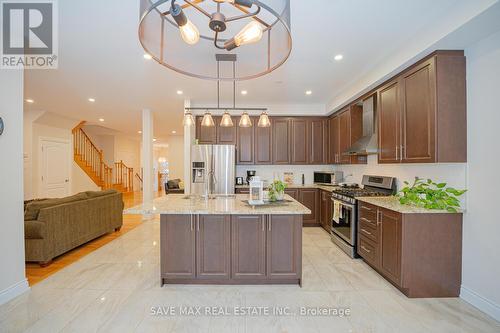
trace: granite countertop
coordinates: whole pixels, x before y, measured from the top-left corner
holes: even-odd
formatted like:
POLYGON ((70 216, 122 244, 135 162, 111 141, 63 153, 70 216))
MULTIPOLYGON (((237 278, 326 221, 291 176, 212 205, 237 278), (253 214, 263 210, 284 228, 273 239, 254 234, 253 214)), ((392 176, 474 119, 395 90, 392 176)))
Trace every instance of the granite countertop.
MULTIPOLYGON (((397 212, 405 214, 441 214, 445 213, 450 214, 456 214, 445 210, 432 210, 424 208, 414 206, 406 205, 402 205, 399 200, 396 196, 388 196, 386 197, 357 197, 358 201, 365 202, 373 205, 391 210, 397 212)), ((464 213, 461 209, 458 213, 464 213)))
MULTIPOLYGON (((323 190, 330 192, 334 189, 338 187, 339 186, 329 185, 309 184, 301 185, 303 184, 294 184, 292 185, 287 185, 287 188, 290 189, 310 188, 315 188, 323 190)), ((249 185, 236 185, 235 188, 238 189, 244 189, 249 188, 249 185)))
POLYGON ((251 206, 242 201, 249 199, 247 194, 238 194, 231 197, 219 197, 208 200, 200 197, 188 196, 181 194, 171 194, 155 199, 151 202, 143 204, 124 210, 124 214, 204 214, 253 215, 266 214, 283 215, 299 215, 312 214, 309 209, 288 195, 284 195, 287 202, 260 206, 251 206))

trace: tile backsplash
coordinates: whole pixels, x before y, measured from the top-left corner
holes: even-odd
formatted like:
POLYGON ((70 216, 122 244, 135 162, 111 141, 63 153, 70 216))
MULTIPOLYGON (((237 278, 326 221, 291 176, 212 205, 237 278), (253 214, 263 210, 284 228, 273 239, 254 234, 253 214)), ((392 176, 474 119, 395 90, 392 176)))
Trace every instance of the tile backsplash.
POLYGON ((333 171, 333 166, 323 165, 249 165, 247 166, 241 165, 236 166, 236 176, 246 178, 246 170, 255 170, 257 176, 260 176, 263 181, 271 182, 272 180, 277 179, 283 180, 284 174, 286 172, 293 172, 294 176, 294 184, 301 184, 302 180, 302 174, 304 174, 305 184, 313 184, 313 175, 314 171, 333 171))

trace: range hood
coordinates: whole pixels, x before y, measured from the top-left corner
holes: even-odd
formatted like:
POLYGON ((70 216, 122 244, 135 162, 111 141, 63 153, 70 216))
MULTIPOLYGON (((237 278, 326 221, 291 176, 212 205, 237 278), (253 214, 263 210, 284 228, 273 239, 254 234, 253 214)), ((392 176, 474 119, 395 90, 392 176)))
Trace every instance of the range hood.
POLYGON ((378 141, 376 128, 376 124, 374 112, 374 98, 373 96, 363 101, 363 136, 344 152, 344 154, 349 155, 363 155, 378 154, 378 141))

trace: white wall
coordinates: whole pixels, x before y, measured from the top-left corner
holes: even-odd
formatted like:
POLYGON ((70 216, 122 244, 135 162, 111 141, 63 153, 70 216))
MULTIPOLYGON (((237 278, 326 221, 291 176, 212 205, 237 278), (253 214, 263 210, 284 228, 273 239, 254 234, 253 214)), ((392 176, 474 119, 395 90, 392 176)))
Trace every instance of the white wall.
POLYGON ((467 186, 468 190, 467 209, 464 221, 463 254, 463 279, 461 296, 468 301, 500 320, 500 215, 498 208, 499 198, 496 192, 500 186, 499 172, 500 168, 500 150, 498 145, 500 120, 500 110, 498 106, 498 101, 500 89, 500 31, 491 36, 466 49, 467 63, 468 136, 468 157, 467 186))
POLYGON ((238 165, 236 168, 236 177, 243 177, 245 182, 247 174, 246 170, 255 170, 257 176, 260 176, 262 180, 269 182, 275 179, 283 180, 283 176, 284 172, 294 172, 294 184, 301 184, 302 180, 302 173, 305 177, 305 184, 313 184, 313 175, 314 171, 332 171, 334 167, 326 165, 255 165, 238 165))
POLYGON ((0 81, 0 115, 3 119, 5 126, 4 134, 0 136, 0 151, 2 155, 0 166, 0 222, 1 226, 0 239, 0 304, 4 303, 29 289, 24 270, 24 245, 23 190, 23 72, 15 70, 1 70, 0 81))

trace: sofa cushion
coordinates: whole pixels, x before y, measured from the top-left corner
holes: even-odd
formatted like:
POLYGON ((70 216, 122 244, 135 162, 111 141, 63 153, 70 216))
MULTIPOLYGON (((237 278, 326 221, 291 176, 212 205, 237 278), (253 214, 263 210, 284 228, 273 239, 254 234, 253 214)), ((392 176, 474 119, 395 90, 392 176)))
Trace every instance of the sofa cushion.
POLYGON ((34 220, 29 220, 31 221, 24 221, 24 227, 25 239, 43 239, 44 237, 44 233, 45 223, 43 222, 38 221, 34 220))
POLYGON ((75 195, 63 198, 54 198, 50 199, 36 200, 29 202, 26 206, 24 218, 26 221, 35 220, 37 219, 40 211, 42 209, 59 205, 72 202, 88 199, 87 194, 83 192, 75 195))
POLYGON ((179 188, 180 179, 175 179, 171 180, 168 180, 167 185, 168 189, 179 189, 180 187, 179 188))
POLYGON ((110 190, 100 191, 86 191, 85 193, 89 199, 90 199, 103 196, 113 194, 115 194, 119 191, 112 189, 108 189, 110 190))

